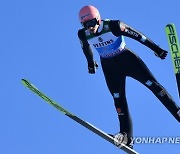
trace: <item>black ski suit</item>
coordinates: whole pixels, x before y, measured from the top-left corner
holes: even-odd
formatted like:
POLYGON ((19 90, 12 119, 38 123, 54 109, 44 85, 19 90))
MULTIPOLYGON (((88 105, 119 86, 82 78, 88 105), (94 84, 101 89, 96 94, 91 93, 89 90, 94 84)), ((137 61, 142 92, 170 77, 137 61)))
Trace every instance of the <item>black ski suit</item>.
POLYGON ((126 101, 125 82, 127 76, 128 76, 133 78, 140 82, 153 92, 154 94, 169 111, 180 123, 180 115, 177 113, 180 109, 166 90, 155 78, 147 67, 141 59, 134 53, 126 47, 123 36, 126 36, 136 40, 148 47, 155 52, 156 55, 163 59, 167 56, 167 52, 158 46, 151 40, 141 33, 135 30, 126 24, 121 21, 117 20, 104 20, 102 24, 99 28, 97 34, 92 34, 87 30, 83 28, 78 31, 78 36, 81 42, 82 48, 87 60, 89 68, 94 69, 94 62, 93 58, 92 47, 96 48, 100 56, 101 63, 107 85, 111 94, 113 97, 118 116, 120 123, 120 132, 126 132, 129 138, 133 136, 132 129, 132 122, 130 114, 128 108, 127 99, 126 101))

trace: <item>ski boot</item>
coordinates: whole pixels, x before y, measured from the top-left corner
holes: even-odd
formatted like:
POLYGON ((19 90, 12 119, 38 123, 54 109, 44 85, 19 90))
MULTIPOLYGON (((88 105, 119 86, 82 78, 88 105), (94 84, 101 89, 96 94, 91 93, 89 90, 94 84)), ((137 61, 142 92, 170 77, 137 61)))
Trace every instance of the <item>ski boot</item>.
POLYGON ((123 132, 122 133, 114 134, 116 135, 111 135, 114 139, 114 143, 116 146, 121 147, 121 144, 123 144, 127 146, 132 149, 133 149, 133 142, 132 138, 128 137, 127 134, 128 133, 123 132))
POLYGON ((180 119, 180 108, 177 113, 180 119))

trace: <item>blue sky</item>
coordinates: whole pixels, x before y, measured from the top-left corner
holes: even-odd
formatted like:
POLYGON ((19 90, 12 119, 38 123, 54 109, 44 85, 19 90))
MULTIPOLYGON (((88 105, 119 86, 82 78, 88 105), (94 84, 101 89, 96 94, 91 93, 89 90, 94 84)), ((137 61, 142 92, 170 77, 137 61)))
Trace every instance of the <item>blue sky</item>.
MULTIPOLYGON (((101 67, 100 67, 95 75, 88 75, 86 61, 81 49, 77 35, 77 31, 81 26, 78 19, 78 14, 79 10, 82 6, 90 4, 96 6, 101 13, 102 18, 117 19, 121 20, 143 33, 163 48, 169 50, 164 28, 166 24, 173 22, 176 26, 179 36, 180 30, 179 10, 180 2, 177 0, 156 0, 146 1, 142 0, 136 1, 120 1, 116 0, 106 1, 89 0, 83 1, 78 0, 74 1, 42 0, 8 0, 0 2, 0 52, 1 50, 0 63, 1 72, 0 81, 1 88, 0 135, 0 153, 7 154, 79 154, 98 154, 102 153, 107 154, 119 154, 123 152, 65 116, 47 104, 42 100, 27 89, 21 83, 21 78, 27 78, 41 90, 71 112, 108 133, 115 133, 119 130, 117 118, 113 102, 106 85, 101 67)), ((180 137, 179 125, 176 121, 161 104, 149 90, 135 80, 128 78, 126 91, 127 93, 127 98, 134 125, 134 136, 167 137, 180 137)), ((151 50, 132 39, 125 38, 127 45, 143 59, 159 82, 166 88, 179 105, 179 102, 171 58, 169 53, 166 60, 161 60, 155 56, 151 50)), ((135 144, 134 148, 139 152, 147 154, 153 153, 176 154, 180 147, 180 144, 169 144, 135 144)), ((98 54, 94 51, 96 61, 100 64, 98 54)))

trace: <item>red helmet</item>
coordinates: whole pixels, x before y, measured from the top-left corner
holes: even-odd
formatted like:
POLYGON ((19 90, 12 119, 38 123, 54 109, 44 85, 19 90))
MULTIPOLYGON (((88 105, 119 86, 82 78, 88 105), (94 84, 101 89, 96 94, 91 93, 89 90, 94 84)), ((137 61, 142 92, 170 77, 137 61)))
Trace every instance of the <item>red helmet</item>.
POLYGON ((96 19, 99 23, 100 24, 101 23, 101 19, 100 14, 97 8, 93 7, 95 6, 87 5, 89 6, 84 6, 79 12, 79 19, 81 23, 83 23, 93 19, 96 19))

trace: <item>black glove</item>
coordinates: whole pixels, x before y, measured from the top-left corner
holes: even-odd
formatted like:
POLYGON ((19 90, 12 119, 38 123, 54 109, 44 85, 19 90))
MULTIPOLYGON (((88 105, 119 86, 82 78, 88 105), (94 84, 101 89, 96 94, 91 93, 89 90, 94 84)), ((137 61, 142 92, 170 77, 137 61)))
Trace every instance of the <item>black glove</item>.
POLYGON ((98 65, 95 61, 93 62, 89 62, 88 65, 88 72, 91 74, 95 74, 97 67, 98 69, 98 65))
POLYGON ((160 58, 163 59, 165 59, 167 55, 168 52, 167 51, 160 48, 159 49, 155 51, 155 55, 160 58))

